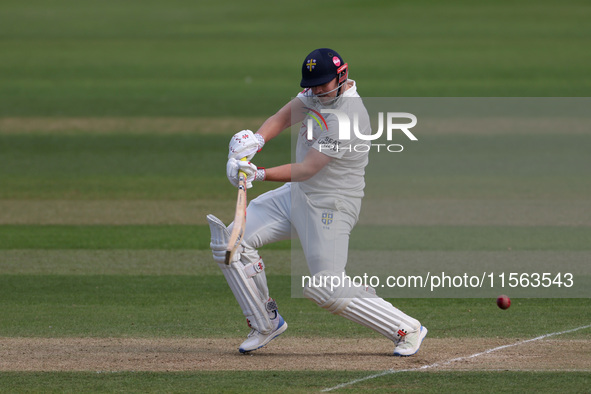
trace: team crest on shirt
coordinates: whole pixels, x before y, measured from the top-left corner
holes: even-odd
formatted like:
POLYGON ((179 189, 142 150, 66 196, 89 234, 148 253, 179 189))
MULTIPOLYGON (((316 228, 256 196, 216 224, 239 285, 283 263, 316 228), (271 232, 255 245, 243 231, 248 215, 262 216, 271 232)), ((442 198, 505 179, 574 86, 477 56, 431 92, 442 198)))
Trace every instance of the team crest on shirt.
POLYGON ((328 226, 333 223, 334 215, 333 211, 323 211, 322 213, 321 220, 322 224, 326 226, 328 226))

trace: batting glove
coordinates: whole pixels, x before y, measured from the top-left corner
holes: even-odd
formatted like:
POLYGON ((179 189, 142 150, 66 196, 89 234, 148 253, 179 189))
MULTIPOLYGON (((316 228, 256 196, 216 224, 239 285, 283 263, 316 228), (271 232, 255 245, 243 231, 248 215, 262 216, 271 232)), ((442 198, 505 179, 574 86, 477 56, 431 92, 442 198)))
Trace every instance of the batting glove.
POLYGON ((233 136, 229 144, 229 151, 228 158, 241 159, 245 157, 249 160, 251 160, 257 152, 261 150, 265 143, 264 138, 258 133, 254 134, 251 130, 242 130, 233 136))
POLYGON ((246 175, 246 179, 247 189, 252 188, 252 181, 261 181, 265 179, 265 168, 258 168, 252 163, 248 161, 243 161, 230 158, 227 163, 227 175, 228 179, 233 186, 238 187, 239 185, 239 171, 243 171, 246 175))

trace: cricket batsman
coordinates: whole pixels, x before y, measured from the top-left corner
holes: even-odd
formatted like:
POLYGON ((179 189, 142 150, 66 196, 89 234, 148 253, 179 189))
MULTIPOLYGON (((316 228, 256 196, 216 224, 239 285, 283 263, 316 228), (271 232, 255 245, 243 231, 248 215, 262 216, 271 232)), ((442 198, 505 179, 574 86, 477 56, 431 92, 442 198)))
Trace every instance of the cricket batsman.
POLYGON ((276 301, 270 297, 265 274, 265 265, 257 249, 264 245, 298 236, 313 280, 303 288, 303 294, 322 308, 378 332, 393 342, 395 356, 409 356, 417 353, 428 331, 421 323, 378 296, 373 288, 343 283, 336 287, 330 278, 343 276, 347 265, 349 236, 358 219, 365 186, 364 175, 370 149, 358 149, 360 145, 369 144, 353 133, 346 139, 340 138, 337 112, 356 115, 359 134, 371 135, 369 116, 357 91, 356 82, 348 78, 348 65, 336 51, 328 48, 319 48, 307 55, 302 64, 300 85, 304 90, 263 123, 256 133, 246 129, 237 133, 230 140, 227 167, 227 177, 232 184, 238 187, 239 172, 246 174, 247 187, 258 181, 281 182, 285 184, 252 200, 248 205, 244 235, 238 252, 234 253, 230 264, 225 264, 224 259, 232 224, 227 228, 217 217, 208 215, 211 232, 211 245, 214 259, 220 267, 241 308, 251 330, 238 351, 245 353, 259 349, 284 332, 289 327, 278 311, 276 301), (294 162, 270 168, 259 168, 250 161, 268 142, 292 125, 300 125, 294 162))

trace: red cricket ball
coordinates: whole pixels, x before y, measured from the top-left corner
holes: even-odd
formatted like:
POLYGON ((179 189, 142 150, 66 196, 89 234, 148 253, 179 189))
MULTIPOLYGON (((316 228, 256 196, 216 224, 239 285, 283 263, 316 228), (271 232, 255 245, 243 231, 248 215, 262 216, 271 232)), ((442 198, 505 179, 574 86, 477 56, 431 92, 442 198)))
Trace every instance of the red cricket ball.
POLYGON ((504 310, 508 309, 510 307, 511 303, 511 301, 509 297, 505 295, 500 295, 496 300, 498 307, 504 310))

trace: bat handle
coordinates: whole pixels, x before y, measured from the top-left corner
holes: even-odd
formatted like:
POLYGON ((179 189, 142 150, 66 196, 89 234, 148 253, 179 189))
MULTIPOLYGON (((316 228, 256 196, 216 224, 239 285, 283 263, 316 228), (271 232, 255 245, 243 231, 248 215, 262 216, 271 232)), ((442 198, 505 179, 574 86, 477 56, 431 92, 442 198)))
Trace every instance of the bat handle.
MULTIPOLYGON (((239 171, 239 178, 242 177, 244 177, 245 180, 247 176, 245 172, 241 171, 239 171)), ((243 157, 243 158, 239 160, 242 161, 246 161, 244 162, 248 161, 247 157, 243 157)))

